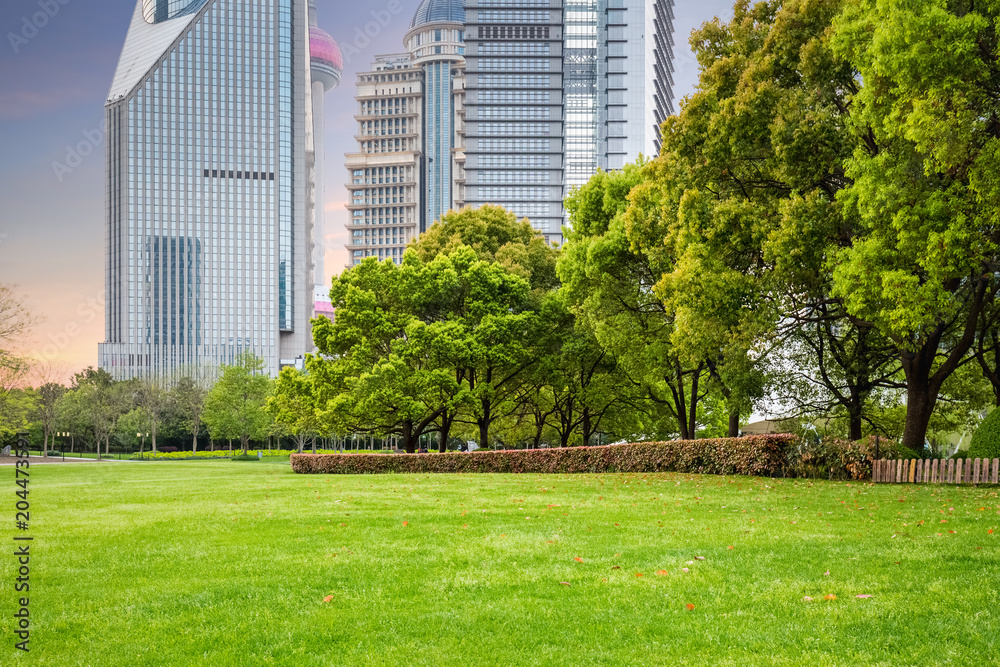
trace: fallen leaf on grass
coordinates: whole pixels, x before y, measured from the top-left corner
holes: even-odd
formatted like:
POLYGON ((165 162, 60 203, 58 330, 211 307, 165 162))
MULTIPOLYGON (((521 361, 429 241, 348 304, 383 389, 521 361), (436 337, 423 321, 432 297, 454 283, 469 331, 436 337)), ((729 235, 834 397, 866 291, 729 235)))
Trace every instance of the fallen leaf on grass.
POLYGON ((695 605, 690 603, 689 602, 686 606, 687 610, 691 610, 695 609, 695 605))
POLYGON ((682 568, 682 572, 687 573, 689 572, 689 569, 687 568, 682 568))
POLYGON ((824 600, 836 600, 837 596, 833 594, 828 594, 824 596, 824 600))
POLYGON ((733 550, 734 548, 733 546, 729 546, 727 547, 729 550, 733 550))
POLYGON ((704 561, 706 558, 702 556, 696 556, 695 559, 696 560, 704 561))
POLYGON ((583 562, 583 559, 580 557, 575 557, 574 560, 578 562, 583 562))
POLYGON ((860 594, 856 596, 857 598, 864 599, 870 598, 873 596, 870 594, 860 594))
POLYGON ((809 596, 804 596, 802 599, 803 602, 812 602, 813 600, 813 598, 809 596))
POLYGON ((326 603, 330 602, 333 598, 333 596, 331 595, 327 595, 323 600, 324 603, 326 603))
POLYGON ((620 570, 621 568, 621 566, 616 565, 611 567, 613 568, 611 569, 620 570))
POLYGON ((635 577, 642 577, 644 576, 643 573, 636 573, 635 577))
POLYGON ((829 570, 825 572, 824 571, 824 576, 830 576, 830 574, 829 570))
POLYGON ((403 524, 404 526, 408 525, 408 521, 404 521, 403 524))
POLYGON ((571 584, 567 582, 558 582, 562 585, 569 586, 567 587, 571 586, 571 584))
POLYGON ((658 576, 665 576, 669 573, 665 570, 660 570, 656 572, 657 577, 658 576))

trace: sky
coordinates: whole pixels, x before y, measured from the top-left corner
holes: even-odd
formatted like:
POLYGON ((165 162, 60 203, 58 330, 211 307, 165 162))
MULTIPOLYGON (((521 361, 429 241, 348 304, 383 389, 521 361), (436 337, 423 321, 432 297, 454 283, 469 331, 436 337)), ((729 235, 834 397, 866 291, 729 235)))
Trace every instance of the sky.
MULTIPOLYGON (((73 373, 97 363, 97 346, 104 338, 104 290, 105 252, 103 107, 135 5, 135 0, 4 0, 0 5, 0 276, 0 283, 16 284, 28 307, 43 318, 25 342, 25 350, 38 360, 50 379, 66 380, 73 373)), ((356 72, 367 70, 375 54, 402 52, 402 40, 420 0, 370 0, 363 2, 316 0, 320 25, 336 39, 345 53, 345 69, 340 86, 326 95, 326 270, 329 278, 346 264, 346 174, 343 154, 356 150, 354 99, 356 72)), ((697 81, 697 66, 687 42, 692 29, 717 16, 726 21, 732 14, 732 0, 675 0, 675 98, 679 101, 692 92, 697 81)))

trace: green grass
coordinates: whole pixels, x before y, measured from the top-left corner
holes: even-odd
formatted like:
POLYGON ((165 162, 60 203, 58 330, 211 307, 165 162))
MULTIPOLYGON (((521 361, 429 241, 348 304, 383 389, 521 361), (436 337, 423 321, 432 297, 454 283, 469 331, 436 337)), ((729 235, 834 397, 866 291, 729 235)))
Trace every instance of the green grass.
MULTIPOLYGON (((31 469, 31 578, 32 650, 28 656, 13 650, 13 530, 7 527, 0 567, 0 664, 9 665, 741 665, 985 665, 1000 660, 998 550, 1000 502, 995 488, 920 487, 680 475, 297 476, 283 462, 239 463, 214 461, 40 466, 31 469)), ((6 467, 9 520, 13 526, 14 471, 6 467)))

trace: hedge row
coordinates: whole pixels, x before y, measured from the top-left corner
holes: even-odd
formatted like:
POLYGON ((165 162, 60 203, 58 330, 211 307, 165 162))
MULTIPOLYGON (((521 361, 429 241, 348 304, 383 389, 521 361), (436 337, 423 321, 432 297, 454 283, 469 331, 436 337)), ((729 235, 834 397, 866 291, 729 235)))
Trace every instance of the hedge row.
POLYGON ((672 472, 766 476, 782 474, 791 448, 798 438, 790 435, 767 435, 735 438, 625 444, 597 447, 581 447, 463 453, 415 454, 398 454, 394 455, 359 453, 317 454, 293 454, 290 459, 293 472, 304 474, 454 473, 521 473, 672 472))

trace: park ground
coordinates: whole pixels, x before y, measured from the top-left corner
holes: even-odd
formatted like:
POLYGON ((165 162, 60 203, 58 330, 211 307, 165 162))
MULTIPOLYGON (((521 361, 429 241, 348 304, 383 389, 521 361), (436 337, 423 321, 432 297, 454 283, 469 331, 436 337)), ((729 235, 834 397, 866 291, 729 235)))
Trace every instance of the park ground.
MULTIPOLYGON (((1000 510, 997 487, 898 486, 840 482, 671 474, 302 476, 291 473, 287 462, 192 462, 51 464, 31 469, 31 653, 14 650, 15 562, 8 547, 0 563, 0 664, 9 665, 824 665, 982 665, 1000 661, 1000 581, 997 577, 1000 510)), ((10 499, 6 543, 14 537, 14 468, 3 468, 10 499)))

